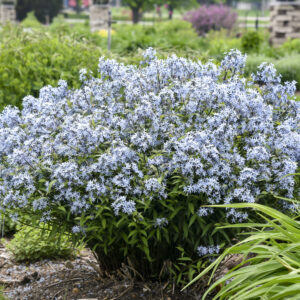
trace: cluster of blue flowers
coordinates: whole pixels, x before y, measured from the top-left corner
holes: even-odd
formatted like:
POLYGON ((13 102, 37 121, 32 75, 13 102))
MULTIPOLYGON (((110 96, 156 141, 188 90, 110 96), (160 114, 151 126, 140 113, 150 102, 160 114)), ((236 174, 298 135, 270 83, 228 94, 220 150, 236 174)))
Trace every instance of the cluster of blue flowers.
MULTIPOLYGON (((110 200, 112 210, 117 217, 121 212, 129 215, 136 211, 136 203, 146 198, 156 203, 167 198, 172 189, 172 179, 176 174, 184 183, 179 191, 186 196, 199 194, 198 214, 204 217, 213 213, 212 209, 200 208, 205 204, 244 202, 253 203, 263 191, 272 192, 291 198, 300 196, 294 176, 285 176, 297 171, 300 155, 300 104, 292 99, 295 91, 295 83, 282 83, 273 65, 262 64, 250 81, 241 76, 245 63, 246 57, 236 50, 230 51, 219 66, 210 61, 205 64, 178 57, 174 55, 164 60, 157 59, 154 49, 147 49, 145 59, 140 66, 124 65, 112 60, 101 58, 99 64, 99 76, 95 78, 83 70, 80 75, 82 87, 76 90, 69 90, 65 81, 60 81, 57 87, 46 86, 40 92, 39 99, 29 96, 24 98, 22 110, 9 106, 0 114, 0 189, 1 209, 27 209, 40 213, 44 220, 50 220, 53 207, 64 206, 75 216, 94 210, 95 204, 100 204, 104 198, 110 200)), ((247 218, 247 213, 228 209, 227 217, 236 222, 247 218)), ((155 227, 168 226, 168 221, 162 214, 152 218, 155 227)), ((80 227, 74 227, 72 232, 81 232, 80 227)), ((206 252, 201 248, 198 252, 206 252)))

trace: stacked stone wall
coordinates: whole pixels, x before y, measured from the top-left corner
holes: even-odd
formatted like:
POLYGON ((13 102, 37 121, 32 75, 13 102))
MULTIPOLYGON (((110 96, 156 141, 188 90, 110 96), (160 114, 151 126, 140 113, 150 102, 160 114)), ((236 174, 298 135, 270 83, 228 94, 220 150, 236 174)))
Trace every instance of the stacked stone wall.
POLYGON ((102 29, 106 29, 108 28, 109 14, 109 5, 101 5, 97 4, 99 5, 92 5, 90 8, 90 23, 91 29, 94 33, 94 31, 98 31, 102 29))
POLYGON ((4 2, 0 0, 0 23, 12 22, 12 23, 16 21, 16 15, 15 6, 15 2, 13 1, 4 1, 4 2))
POLYGON ((279 45, 283 43, 290 38, 292 39, 296 38, 300 38, 300 1, 280 2, 279 1, 271 3, 270 8, 270 41, 274 46, 279 45))

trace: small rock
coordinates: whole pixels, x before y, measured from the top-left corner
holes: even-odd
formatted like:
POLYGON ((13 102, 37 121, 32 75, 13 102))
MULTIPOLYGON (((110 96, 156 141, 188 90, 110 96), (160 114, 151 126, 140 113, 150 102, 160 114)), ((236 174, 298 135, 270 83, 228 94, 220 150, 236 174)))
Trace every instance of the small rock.
POLYGON ((70 269, 74 269, 74 265, 69 261, 67 261, 65 265, 66 268, 70 269))
POLYGON ((28 276, 24 276, 20 283, 24 285, 30 283, 31 282, 31 278, 28 276))
POLYGON ((38 280, 39 279, 39 275, 37 271, 35 271, 35 272, 31 274, 32 278, 36 280, 38 280))

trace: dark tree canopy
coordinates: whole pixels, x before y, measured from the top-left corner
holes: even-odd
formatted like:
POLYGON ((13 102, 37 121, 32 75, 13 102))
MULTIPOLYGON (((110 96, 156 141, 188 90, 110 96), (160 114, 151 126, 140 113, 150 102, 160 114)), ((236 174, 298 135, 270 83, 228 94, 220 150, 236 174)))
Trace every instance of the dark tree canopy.
POLYGON ((45 23, 46 21, 46 16, 48 15, 50 19, 50 21, 57 15, 62 8, 63 2, 62 0, 18 0, 17 3, 16 8, 17 18, 20 22, 21 21, 25 18, 26 18, 28 12, 34 11, 35 14, 37 18, 40 22, 45 23))

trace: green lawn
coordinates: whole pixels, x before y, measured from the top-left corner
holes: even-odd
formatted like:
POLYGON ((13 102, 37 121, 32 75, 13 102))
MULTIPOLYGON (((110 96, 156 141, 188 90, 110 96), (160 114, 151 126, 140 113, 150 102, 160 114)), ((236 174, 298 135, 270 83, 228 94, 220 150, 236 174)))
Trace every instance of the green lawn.
POLYGON ((234 10, 238 13, 239 17, 245 17, 246 15, 250 17, 256 17, 258 15, 260 17, 268 17, 270 13, 270 11, 269 10, 263 11, 265 12, 254 10, 234 10))

